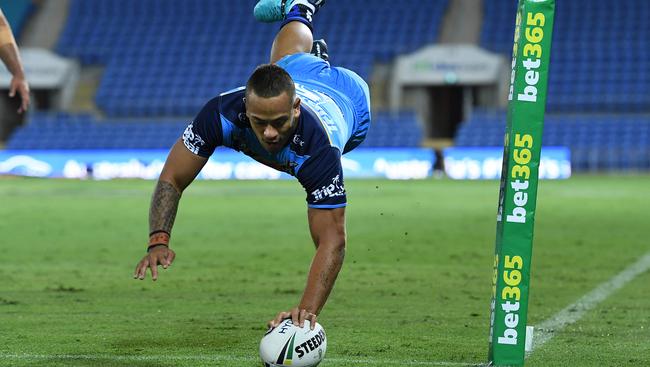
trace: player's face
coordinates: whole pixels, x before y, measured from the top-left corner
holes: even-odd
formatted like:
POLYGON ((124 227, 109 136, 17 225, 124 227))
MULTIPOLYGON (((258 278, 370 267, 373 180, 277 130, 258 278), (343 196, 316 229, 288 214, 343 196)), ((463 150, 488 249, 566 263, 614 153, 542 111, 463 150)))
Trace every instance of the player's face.
POLYGON ((271 153, 276 153, 282 150, 289 141, 295 130, 300 112, 300 99, 296 97, 293 102, 286 92, 278 96, 269 98, 261 98, 251 91, 246 99, 246 114, 251 124, 252 129, 260 142, 264 149, 271 153))

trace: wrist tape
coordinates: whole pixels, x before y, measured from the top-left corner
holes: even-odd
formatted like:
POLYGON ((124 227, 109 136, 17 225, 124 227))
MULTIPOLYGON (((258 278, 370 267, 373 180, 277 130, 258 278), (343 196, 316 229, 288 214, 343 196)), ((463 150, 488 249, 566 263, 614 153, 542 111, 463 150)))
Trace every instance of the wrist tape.
POLYGON ((165 245, 163 246, 169 247, 170 234, 166 232, 162 231, 157 231, 152 233, 151 232, 148 243, 147 251, 151 249, 152 247, 160 245, 165 245))

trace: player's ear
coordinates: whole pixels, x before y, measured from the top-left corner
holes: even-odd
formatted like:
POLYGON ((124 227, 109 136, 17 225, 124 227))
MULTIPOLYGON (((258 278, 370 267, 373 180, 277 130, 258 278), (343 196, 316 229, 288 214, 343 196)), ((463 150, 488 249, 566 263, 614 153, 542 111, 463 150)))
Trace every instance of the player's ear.
POLYGON ((294 110, 294 116, 297 117, 300 115, 300 107, 301 101, 299 97, 297 96, 296 96, 292 107, 294 110))

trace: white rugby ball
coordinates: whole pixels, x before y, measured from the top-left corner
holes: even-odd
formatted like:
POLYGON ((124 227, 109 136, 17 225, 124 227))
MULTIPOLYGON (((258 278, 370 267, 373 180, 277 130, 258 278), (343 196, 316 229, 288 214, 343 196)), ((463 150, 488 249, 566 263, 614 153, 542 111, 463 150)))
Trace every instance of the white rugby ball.
POLYGON ((325 332, 322 326, 318 323, 316 323, 314 330, 310 330, 310 321, 305 320, 303 329, 293 323, 291 319, 286 319, 278 326, 269 330, 262 339, 260 343, 260 356, 266 367, 292 366, 293 367, 313 367, 318 365, 323 359, 325 355, 327 344, 327 340, 325 332))

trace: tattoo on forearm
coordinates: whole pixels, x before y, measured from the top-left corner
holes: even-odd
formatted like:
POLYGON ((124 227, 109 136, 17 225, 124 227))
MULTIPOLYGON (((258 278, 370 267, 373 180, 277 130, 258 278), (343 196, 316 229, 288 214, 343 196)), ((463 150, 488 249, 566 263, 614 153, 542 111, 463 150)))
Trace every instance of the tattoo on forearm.
POLYGON ((164 231, 170 234, 173 226, 177 211, 179 202, 181 195, 171 183, 164 181, 158 181, 156 188, 152 197, 149 215, 149 227, 150 233, 157 231, 164 231))

